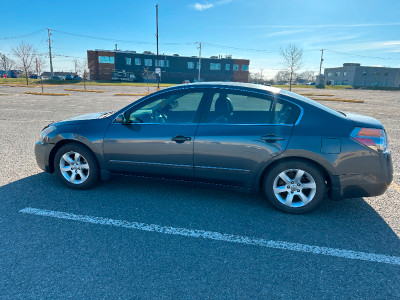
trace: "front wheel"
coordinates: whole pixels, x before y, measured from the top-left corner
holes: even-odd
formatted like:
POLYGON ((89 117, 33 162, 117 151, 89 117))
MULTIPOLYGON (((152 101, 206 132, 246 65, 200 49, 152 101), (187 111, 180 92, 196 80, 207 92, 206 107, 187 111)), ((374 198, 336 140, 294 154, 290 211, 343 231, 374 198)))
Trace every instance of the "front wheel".
POLYGON ((62 146, 57 152, 54 161, 54 166, 55 172, 64 184, 73 189, 87 189, 94 185, 99 180, 99 169, 96 158, 90 150, 79 144, 72 143, 62 146))
POLYGON ((278 209, 288 213, 299 214, 309 212, 318 206, 325 196, 326 192, 326 183, 323 175, 321 171, 313 165, 305 162, 293 160, 279 163, 271 169, 265 177, 264 182, 264 192, 268 200, 278 209))

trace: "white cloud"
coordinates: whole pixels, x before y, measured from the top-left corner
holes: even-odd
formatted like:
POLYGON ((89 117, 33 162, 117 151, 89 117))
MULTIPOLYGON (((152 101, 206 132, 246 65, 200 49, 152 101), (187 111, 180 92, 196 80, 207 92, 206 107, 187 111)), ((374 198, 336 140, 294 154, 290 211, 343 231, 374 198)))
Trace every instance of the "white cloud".
POLYGON ((196 10, 201 11, 208 9, 213 7, 214 5, 210 3, 200 4, 202 3, 195 3, 193 6, 196 10))
POLYGON ((302 29, 298 29, 296 30, 287 30, 275 32, 273 32, 265 34, 266 37, 272 37, 285 35, 289 35, 303 32, 307 32, 309 30, 302 29))

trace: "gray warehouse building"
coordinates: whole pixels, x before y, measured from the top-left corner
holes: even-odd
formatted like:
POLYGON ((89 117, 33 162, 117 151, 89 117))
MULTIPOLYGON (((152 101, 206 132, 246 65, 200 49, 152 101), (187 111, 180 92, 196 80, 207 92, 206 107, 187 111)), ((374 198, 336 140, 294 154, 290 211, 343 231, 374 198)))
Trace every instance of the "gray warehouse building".
POLYGON ((393 87, 400 88, 400 68, 379 67, 369 66, 362 66, 358 63, 344 63, 342 67, 326 68, 324 72, 325 80, 325 85, 350 85, 356 87, 393 87))

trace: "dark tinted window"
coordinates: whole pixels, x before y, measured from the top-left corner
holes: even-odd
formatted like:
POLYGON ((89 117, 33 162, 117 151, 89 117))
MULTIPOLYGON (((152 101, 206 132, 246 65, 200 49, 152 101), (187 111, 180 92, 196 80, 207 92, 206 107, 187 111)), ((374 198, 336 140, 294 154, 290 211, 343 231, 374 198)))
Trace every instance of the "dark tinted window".
POLYGON ((236 93, 218 92, 214 94, 211 104, 210 111, 207 118, 208 123, 244 124, 294 124, 299 115, 300 110, 296 105, 279 99, 267 96, 241 93, 236 93))
POLYGON ((203 92, 192 92, 190 93, 177 93, 164 96, 158 97, 149 103, 148 102, 139 108, 135 108, 130 114, 130 122, 147 123, 193 123, 201 100, 203 96, 203 92))

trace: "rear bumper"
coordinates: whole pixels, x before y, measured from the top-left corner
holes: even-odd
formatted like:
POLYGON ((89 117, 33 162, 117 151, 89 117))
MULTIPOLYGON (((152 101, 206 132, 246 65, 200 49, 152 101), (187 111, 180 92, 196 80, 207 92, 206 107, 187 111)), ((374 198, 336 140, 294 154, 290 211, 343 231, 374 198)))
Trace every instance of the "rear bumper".
POLYGON ((389 187, 393 179, 393 171, 391 155, 390 153, 385 153, 381 154, 380 153, 381 169, 378 173, 351 174, 338 175, 336 176, 331 176, 332 186, 330 197, 333 200, 337 200, 349 198, 369 197, 382 195, 389 187))
POLYGON ((49 157, 51 150, 52 149, 54 145, 50 144, 44 144, 40 142, 36 142, 35 145, 34 149, 37 165, 43 170, 47 172, 51 173, 49 161, 49 157))

